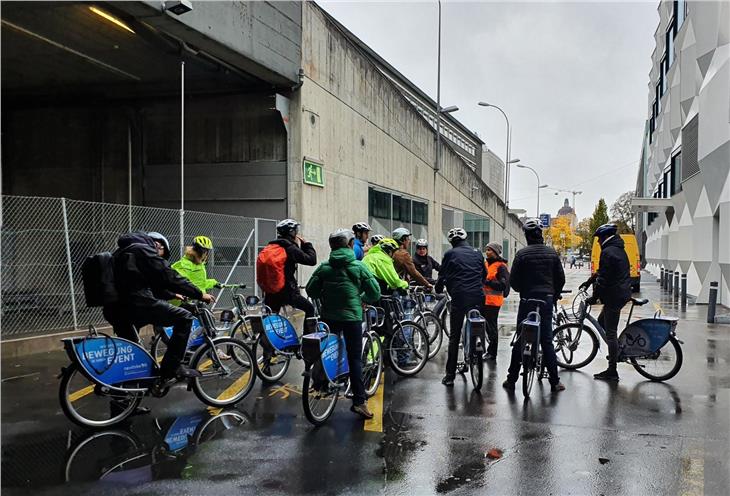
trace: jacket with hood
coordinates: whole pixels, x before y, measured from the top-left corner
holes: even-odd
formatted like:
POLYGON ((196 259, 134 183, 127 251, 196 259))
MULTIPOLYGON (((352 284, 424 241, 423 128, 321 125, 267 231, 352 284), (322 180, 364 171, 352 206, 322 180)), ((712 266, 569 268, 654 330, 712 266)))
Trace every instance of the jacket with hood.
POLYGON ((528 245, 517 252, 513 261, 510 273, 510 286, 521 295, 552 295, 554 299, 558 299, 565 284, 565 276, 559 255, 553 248, 545 245, 541 236, 527 237, 528 245))
POLYGON ((452 300, 452 305, 458 308, 482 303, 484 295, 482 289, 486 279, 486 269, 483 255, 464 240, 458 240, 444 255, 439 273, 439 277, 436 286, 436 291, 440 293, 445 285, 452 300))
POLYGON ((381 293, 389 293, 396 289, 404 289, 408 288, 408 283, 400 278, 394 267, 393 259, 382 250, 381 246, 375 244, 366 254, 362 262, 375 277, 378 281, 381 289, 381 293))
POLYGON ((595 280, 594 295, 598 297, 602 303, 610 307, 617 308, 623 307, 631 298, 630 264, 624 248, 624 242, 618 234, 610 237, 602 243, 598 272, 591 277, 595 280))
POLYGON ((137 305, 146 305, 161 299, 170 299, 176 293, 195 299, 201 299, 203 292, 172 269, 167 261, 158 255, 154 241, 144 233, 136 232, 123 235, 117 240, 118 248, 113 254, 114 272, 116 284, 120 297, 120 303, 127 303, 137 305))
POLYGON ((269 244, 276 244, 285 249, 287 257, 284 269, 285 279, 285 285, 282 292, 286 292, 290 295, 295 294, 299 294, 299 288, 296 276, 297 265, 301 264, 309 266, 314 266, 317 262, 316 252, 311 242, 305 242, 301 243, 301 247, 289 239, 285 238, 279 238, 270 242, 269 244))
POLYGON ((396 271, 401 278, 409 280, 416 283, 421 286, 430 286, 431 283, 417 270, 410 253, 406 249, 401 247, 394 252, 393 257, 394 264, 396 271))
POLYGON ((191 282, 203 292, 207 292, 218 284, 218 280, 207 277, 207 272, 206 265, 203 261, 198 253, 189 245, 186 249, 184 257, 172 265, 172 268, 191 282))
POLYGON ((441 265, 429 255, 423 256, 423 257, 417 254, 413 255, 413 262, 416 268, 421 275, 428 280, 431 281, 433 277, 433 270, 440 271, 441 265))
POLYGON ((315 271, 306 285, 307 294, 313 298, 321 299, 321 317, 326 320, 349 322, 361 322, 363 317, 362 302, 372 304, 377 302, 381 295, 379 285, 375 278, 362 262, 356 260, 354 252, 351 248, 339 248, 332 251, 328 261, 323 262, 315 271))

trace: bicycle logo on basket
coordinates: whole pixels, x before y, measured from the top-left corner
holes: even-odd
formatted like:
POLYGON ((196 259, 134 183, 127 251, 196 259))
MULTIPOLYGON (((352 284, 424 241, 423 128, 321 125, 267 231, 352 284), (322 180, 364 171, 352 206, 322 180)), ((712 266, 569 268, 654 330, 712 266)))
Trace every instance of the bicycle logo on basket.
POLYGON ((647 344, 646 340, 643 336, 639 335, 633 336, 628 332, 626 332, 625 335, 626 344, 629 346, 633 346, 635 345, 641 348, 645 348, 647 344))

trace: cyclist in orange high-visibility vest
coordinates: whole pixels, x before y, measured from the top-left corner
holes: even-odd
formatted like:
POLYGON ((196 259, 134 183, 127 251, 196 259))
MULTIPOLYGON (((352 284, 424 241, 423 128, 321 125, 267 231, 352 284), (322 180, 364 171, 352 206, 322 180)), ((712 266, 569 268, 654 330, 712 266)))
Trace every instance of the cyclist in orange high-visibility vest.
POLYGON ((484 291, 485 297, 482 309, 482 314, 486 321, 489 344, 484 355, 484 360, 496 360, 498 345, 498 315, 501 307, 504 301, 505 294, 508 294, 509 289, 509 273, 505 260, 501 258, 502 248, 500 244, 494 242, 487 244, 486 251, 486 259, 485 264, 487 271, 487 276, 484 287, 484 291))

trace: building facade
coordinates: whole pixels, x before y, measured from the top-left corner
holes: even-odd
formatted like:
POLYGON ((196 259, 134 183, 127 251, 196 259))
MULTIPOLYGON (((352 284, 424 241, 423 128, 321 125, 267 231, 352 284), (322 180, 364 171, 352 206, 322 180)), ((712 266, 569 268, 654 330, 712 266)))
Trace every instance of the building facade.
POLYGON ((719 302, 730 306, 730 3, 675 0, 662 0, 658 8, 660 21, 655 34, 656 48, 652 54, 647 117, 634 208, 637 212, 637 235, 646 269, 657 276, 662 268, 687 274, 689 294, 697 297, 697 303, 707 303, 711 281, 719 282, 719 302))

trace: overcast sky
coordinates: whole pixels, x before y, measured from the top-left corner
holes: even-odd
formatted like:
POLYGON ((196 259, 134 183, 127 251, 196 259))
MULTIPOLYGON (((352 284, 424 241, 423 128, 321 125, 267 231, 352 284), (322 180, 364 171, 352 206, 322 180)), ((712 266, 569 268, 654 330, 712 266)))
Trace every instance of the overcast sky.
MULTIPOLYGON (((442 61, 441 104, 460 106, 455 117, 482 137, 489 147, 504 159, 506 124, 498 110, 475 106, 479 100, 498 104, 507 113, 513 128, 512 157, 538 170, 542 182, 554 188, 584 191, 575 199, 578 218, 589 216, 601 195, 610 205, 623 192, 634 189, 647 107, 650 58, 654 45, 653 34, 658 24, 657 1, 634 3, 579 3, 457 2, 445 1, 442 5, 442 61)), ((318 3, 430 96, 436 97, 437 2, 361 2, 323 1, 318 3)), ((536 207, 536 178, 532 172, 512 167, 511 208, 525 208, 532 216, 536 207)), ((555 215, 567 194, 542 189, 540 210, 555 215)))

